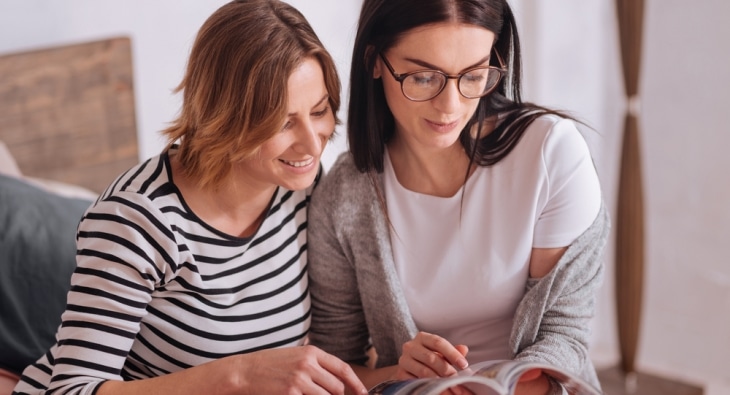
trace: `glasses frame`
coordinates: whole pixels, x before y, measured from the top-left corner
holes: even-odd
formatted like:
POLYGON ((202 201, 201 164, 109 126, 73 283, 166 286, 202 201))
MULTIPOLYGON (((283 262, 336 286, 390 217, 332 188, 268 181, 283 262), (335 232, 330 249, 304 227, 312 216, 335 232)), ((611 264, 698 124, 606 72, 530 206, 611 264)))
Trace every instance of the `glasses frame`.
POLYGON ((483 97, 494 91, 498 86, 500 82, 507 72, 507 70, 501 57, 498 52, 494 51, 500 66, 498 67, 490 65, 486 66, 481 66, 470 68, 461 73, 453 75, 448 74, 440 70, 430 69, 424 69, 400 74, 395 72, 393 67, 382 52, 378 54, 395 80, 399 82, 402 94, 408 99, 415 102, 422 102, 431 100, 437 97, 445 88, 449 79, 457 79, 457 91, 464 97, 468 99, 475 99, 483 97), (441 87, 432 97, 425 99, 414 99, 408 96, 404 91, 403 82, 408 76, 425 72, 431 72, 440 74, 445 77, 445 82, 441 87), (470 72, 479 69, 491 69, 499 72, 499 77, 496 84, 491 88, 480 95, 471 97, 466 95, 461 91, 460 84, 461 78, 470 72))

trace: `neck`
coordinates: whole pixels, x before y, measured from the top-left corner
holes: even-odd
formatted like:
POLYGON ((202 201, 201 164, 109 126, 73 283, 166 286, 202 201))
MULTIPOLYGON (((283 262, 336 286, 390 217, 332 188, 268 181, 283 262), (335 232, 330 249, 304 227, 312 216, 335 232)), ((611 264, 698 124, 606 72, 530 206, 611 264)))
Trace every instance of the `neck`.
MULTIPOLYGON (((469 159, 462 147, 458 142, 448 148, 438 149, 415 149, 397 138, 388 145, 388 154, 399 183, 405 188, 412 191, 424 194, 442 197, 452 197, 463 187, 469 164, 469 159)), ((469 170, 469 175, 473 172, 474 168, 469 170)))
POLYGON ((238 237, 249 237, 255 234, 265 215, 272 197, 276 190, 276 185, 257 186, 247 185, 234 179, 223 181, 218 188, 201 189, 197 183, 185 176, 178 161, 174 157, 170 157, 173 173, 173 181, 180 191, 187 204, 196 216, 210 226, 224 233, 238 237))

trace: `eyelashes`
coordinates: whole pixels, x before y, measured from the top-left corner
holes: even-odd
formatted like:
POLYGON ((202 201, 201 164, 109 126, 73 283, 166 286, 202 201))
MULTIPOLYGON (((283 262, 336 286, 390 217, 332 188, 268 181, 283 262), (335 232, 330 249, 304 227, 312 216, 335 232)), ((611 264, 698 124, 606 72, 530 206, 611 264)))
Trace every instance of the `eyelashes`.
MULTIPOLYGON (((324 109, 320 111, 312 112, 310 115, 315 118, 322 118, 329 114, 331 109, 329 105, 324 108, 324 109)), ((282 126, 281 131, 285 131, 290 129, 293 125, 294 123, 289 120, 282 126)))

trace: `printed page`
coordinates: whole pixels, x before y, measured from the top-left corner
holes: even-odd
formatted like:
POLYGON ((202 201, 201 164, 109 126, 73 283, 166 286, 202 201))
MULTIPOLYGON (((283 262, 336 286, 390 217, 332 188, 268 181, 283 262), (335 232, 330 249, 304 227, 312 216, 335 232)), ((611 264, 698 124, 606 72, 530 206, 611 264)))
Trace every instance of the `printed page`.
POLYGON ((475 376, 453 376, 453 377, 434 379, 417 379, 401 381, 392 381, 382 383, 374 387, 369 391, 369 395, 439 395, 448 389, 460 386, 470 390, 475 395, 506 395, 499 391, 500 387, 496 382, 475 376))
POLYGON ((504 360, 498 361, 489 361, 473 364, 464 371, 460 372, 460 375, 471 375, 492 378, 507 388, 507 393, 511 393, 515 388, 521 376, 526 372, 533 369, 541 369, 544 373, 551 377, 554 383, 559 384, 555 387, 562 387, 561 390, 556 389, 553 394, 580 395, 603 395, 600 391, 584 380, 574 375, 550 365, 538 363, 534 363, 522 361, 504 360))
POLYGON ((468 389, 475 395, 508 395, 500 393, 500 387, 496 382, 476 376, 457 375, 457 376, 433 380, 431 380, 425 385, 417 389, 412 395, 439 395, 451 388, 462 386, 468 389))

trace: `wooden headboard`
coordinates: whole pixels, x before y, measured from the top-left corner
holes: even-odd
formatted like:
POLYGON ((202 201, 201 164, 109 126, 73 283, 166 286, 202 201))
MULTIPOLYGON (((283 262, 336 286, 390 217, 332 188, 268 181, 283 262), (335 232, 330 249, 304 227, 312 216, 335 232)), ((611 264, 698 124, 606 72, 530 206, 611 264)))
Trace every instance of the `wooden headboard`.
POLYGON ((124 36, 85 43, 66 45, 18 53, 0 55, 0 140, 4 142, 17 162, 23 175, 53 180, 81 186, 100 193, 119 174, 138 162, 137 134, 133 85, 133 72, 130 40, 124 36))

